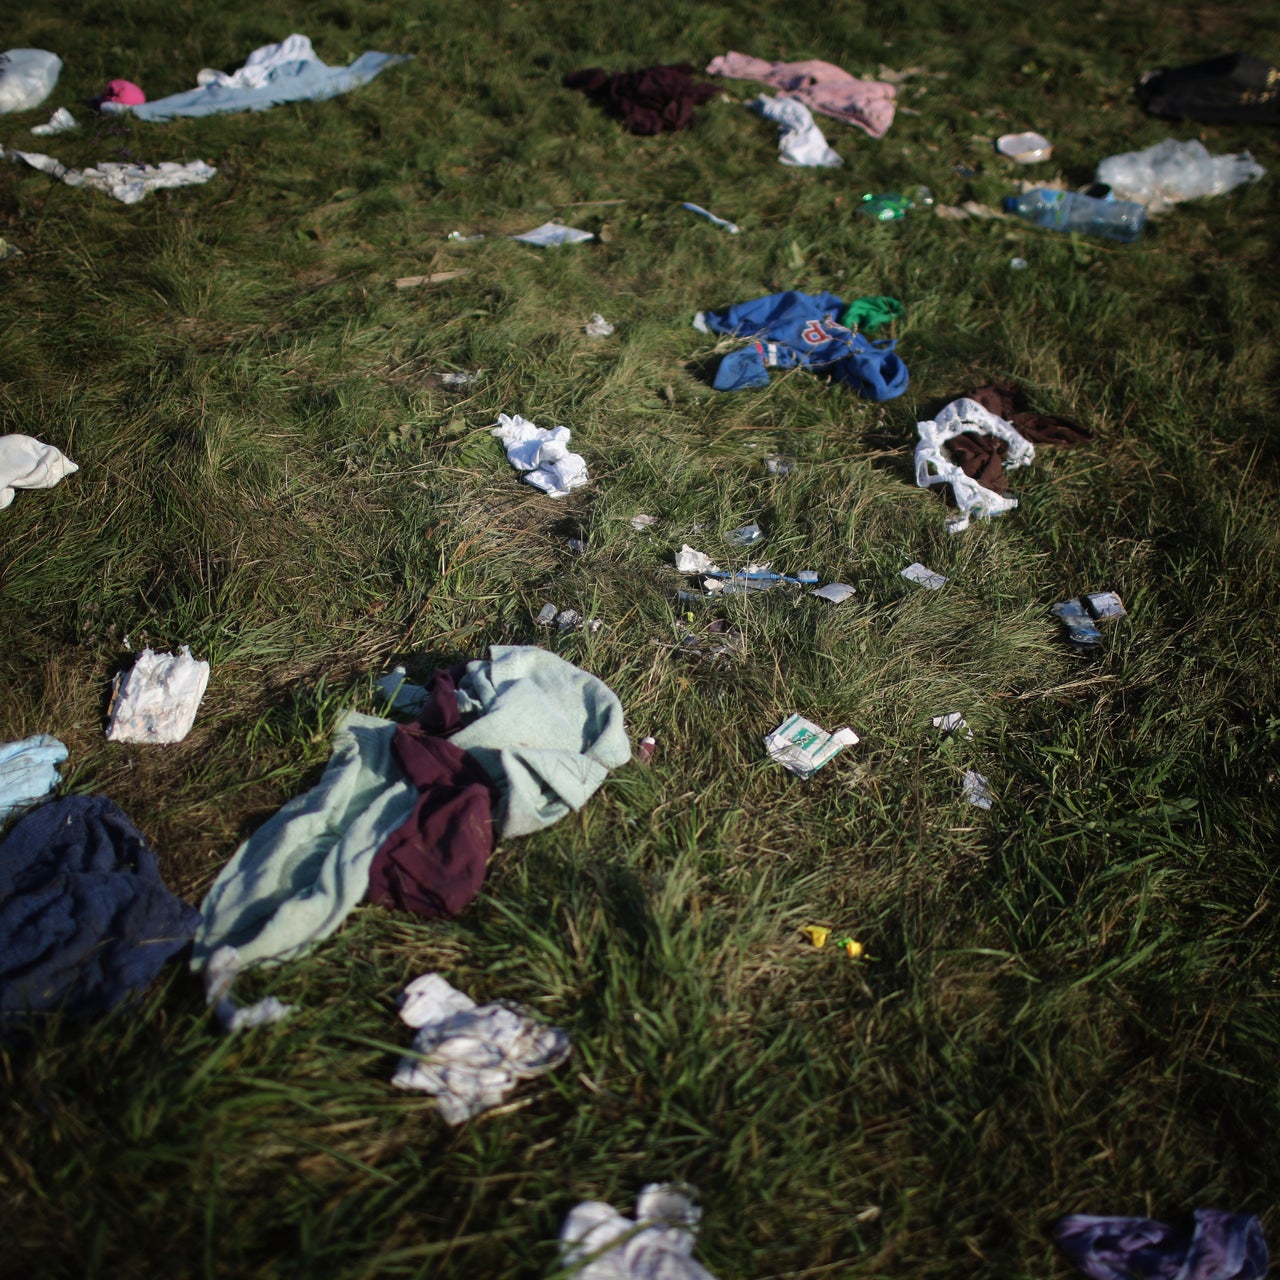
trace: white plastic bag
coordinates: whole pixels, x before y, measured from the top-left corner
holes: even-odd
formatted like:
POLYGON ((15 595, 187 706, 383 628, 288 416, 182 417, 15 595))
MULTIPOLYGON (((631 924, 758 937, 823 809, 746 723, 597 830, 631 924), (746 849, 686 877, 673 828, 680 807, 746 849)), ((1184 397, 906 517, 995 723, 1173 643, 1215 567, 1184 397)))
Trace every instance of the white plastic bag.
POLYGON ((0 113, 24 111, 38 106, 52 91, 58 79, 63 64, 57 56, 47 51, 34 49, 13 49, 0 54, 0 113))
POLYGON ((1115 198, 1143 203, 1152 212, 1158 213, 1182 201, 1222 194, 1241 184, 1255 182, 1266 172, 1247 152, 1213 156, 1198 139, 1183 142, 1168 139, 1144 150, 1116 155, 1103 160, 1097 167, 1097 181, 1111 186, 1115 198))

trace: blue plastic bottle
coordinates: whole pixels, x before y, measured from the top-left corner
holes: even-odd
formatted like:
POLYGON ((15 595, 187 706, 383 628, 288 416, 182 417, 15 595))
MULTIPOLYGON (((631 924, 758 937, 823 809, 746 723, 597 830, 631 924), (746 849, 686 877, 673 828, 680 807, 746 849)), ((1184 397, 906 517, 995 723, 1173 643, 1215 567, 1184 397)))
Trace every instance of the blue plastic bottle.
POLYGON ((1128 243, 1138 239, 1145 221, 1146 208, 1138 203, 1092 197, 1073 192, 1044 189, 1037 189, 1005 199, 1005 209, 1048 229, 1106 237, 1128 243))

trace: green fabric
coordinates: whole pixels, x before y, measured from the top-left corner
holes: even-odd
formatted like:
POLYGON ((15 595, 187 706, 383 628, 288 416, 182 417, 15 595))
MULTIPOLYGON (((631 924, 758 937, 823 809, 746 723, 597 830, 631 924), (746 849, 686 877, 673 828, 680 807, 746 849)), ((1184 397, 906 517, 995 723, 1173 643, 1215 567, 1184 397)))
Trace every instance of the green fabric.
POLYGON ((239 847, 201 904, 202 922, 195 935, 192 968, 199 970, 219 945, 236 946, 243 964, 283 961, 297 956, 336 931, 367 891, 370 864, 385 838, 409 817, 418 794, 390 753, 396 723, 352 711, 340 721, 335 733, 333 754, 318 784, 290 801, 239 847))
POLYGON ((495 781, 502 799, 494 815, 501 837, 510 838, 540 830, 581 806, 602 784, 610 770, 628 762, 631 752, 619 699, 603 682, 546 650, 531 646, 491 646, 489 661, 472 661, 458 686, 459 706, 464 718, 479 711, 479 715, 449 739, 474 757, 495 781))
POLYGON ((904 313, 904 307, 898 300, 887 296, 864 296, 855 299, 847 306, 841 317, 840 323, 847 328, 863 331, 872 331, 901 317, 904 313))

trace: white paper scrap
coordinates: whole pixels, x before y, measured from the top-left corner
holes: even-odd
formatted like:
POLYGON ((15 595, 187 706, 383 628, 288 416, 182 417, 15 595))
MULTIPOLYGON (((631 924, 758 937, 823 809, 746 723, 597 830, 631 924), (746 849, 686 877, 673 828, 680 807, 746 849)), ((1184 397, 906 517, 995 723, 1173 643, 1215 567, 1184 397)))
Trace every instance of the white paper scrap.
POLYGON ((962 786, 962 799, 974 806, 986 810, 991 809, 994 798, 989 781, 983 774, 968 769, 964 774, 962 786))
POLYGON ((960 712, 952 712, 932 717, 932 725, 944 735, 957 734, 963 731, 967 739, 973 739, 973 734, 960 712))
POLYGON ((593 313, 590 322, 583 328, 586 335, 595 338, 602 338, 610 336, 615 332, 615 326, 605 320, 601 313, 593 313))
POLYGON ((938 590, 948 581, 945 577, 928 569, 920 563, 916 562, 901 571, 902 575, 909 580, 930 590, 938 590))
POLYGON ((687 544, 683 544, 681 549, 675 556, 675 566, 680 573, 703 573, 720 572, 719 568, 705 553, 695 550, 687 544))
POLYGON ((38 136, 52 136, 75 130, 79 125, 66 107, 59 107, 45 124, 32 127, 31 134, 38 136))
POLYGON ((210 663, 193 659, 188 646, 182 646, 178 654, 157 654, 147 647, 139 654, 132 669, 117 680, 106 737, 109 741, 135 743, 162 744, 181 742, 190 730, 208 682, 210 663))
POLYGON ((489 432, 503 443, 510 464, 523 473, 526 481, 553 497, 565 497, 571 490, 589 482, 587 464, 581 456, 569 451, 570 429, 562 425, 550 430, 542 429, 519 415, 500 414, 498 424, 489 432))
POLYGON ((853 587, 846 584, 835 582, 810 591, 809 594, 836 604, 840 603, 857 593, 853 587))
POLYGON ((509 238, 540 247, 551 247, 588 241, 595 238, 594 234, 553 222, 548 222, 528 232, 510 236, 509 238))
POLYGON ((844 748, 859 743, 859 736, 851 729, 846 727, 829 734, 812 722, 795 713, 765 738, 765 747, 770 757, 785 768, 803 778, 808 778, 844 748))
POLYGON ((658 518, 654 516, 642 513, 633 517, 630 522, 632 529, 638 532, 642 532, 658 523, 658 518))

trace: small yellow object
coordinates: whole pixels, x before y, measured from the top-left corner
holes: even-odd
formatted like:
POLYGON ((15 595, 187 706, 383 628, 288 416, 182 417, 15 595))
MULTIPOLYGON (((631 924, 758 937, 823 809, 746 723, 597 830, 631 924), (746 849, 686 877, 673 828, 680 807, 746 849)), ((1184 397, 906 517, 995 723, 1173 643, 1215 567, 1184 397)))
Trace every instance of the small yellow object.
POLYGON ((825 927, 814 925, 801 926, 800 932, 805 935, 814 947, 820 949, 824 947, 830 936, 831 930, 825 927))
POLYGON ((855 960, 860 959, 864 951, 863 945, 857 940, 850 938, 845 938, 840 941, 838 945, 842 946, 849 958, 855 960))

